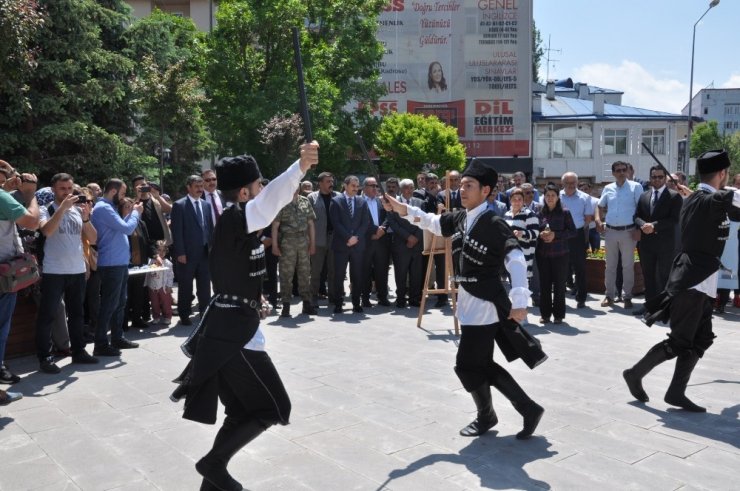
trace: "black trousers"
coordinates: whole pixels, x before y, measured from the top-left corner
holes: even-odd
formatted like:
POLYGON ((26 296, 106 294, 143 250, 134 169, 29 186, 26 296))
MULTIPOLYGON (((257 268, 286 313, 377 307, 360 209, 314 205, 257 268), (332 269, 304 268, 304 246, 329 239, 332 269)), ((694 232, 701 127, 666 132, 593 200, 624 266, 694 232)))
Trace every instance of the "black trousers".
POLYGON ((569 252, 569 256, 570 268, 575 275, 576 297, 577 302, 585 302, 587 296, 586 277, 586 236, 583 228, 576 229, 576 236, 568 240, 569 252))
POLYGON ((411 249, 406 246, 406 242, 399 237, 395 237, 392 249, 397 300, 405 300, 407 295, 410 303, 419 303, 421 299, 423 275, 423 266, 422 268, 423 256, 421 250, 417 247, 411 249))
POLYGON ((359 306, 360 304, 363 281, 363 255, 365 251, 357 251, 356 246, 348 251, 334 251, 334 279, 333 292, 334 298, 329 300, 335 305, 342 305, 344 299, 342 295, 344 285, 343 284, 348 263, 349 264, 352 302, 354 306, 359 306))
POLYGON ((365 278, 363 287, 362 296, 365 300, 369 298, 372 288, 372 283, 374 280, 378 300, 388 300, 388 277, 390 261, 390 250, 392 237, 389 235, 385 235, 377 240, 368 240, 363 257, 363 266, 362 270, 365 278))
POLYGON ((225 415, 242 420, 249 419, 258 419, 266 425, 282 424, 288 425, 291 409, 291 403, 287 393, 278 373, 267 352, 242 349, 239 353, 231 358, 219 371, 219 397, 225 408, 225 415))
MULTIPOLYGON (((435 276, 435 281, 436 289, 444 289, 446 285, 445 280, 445 254, 434 254, 435 276)), ((430 255, 423 255, 422 266, 422 278, 425 278, 430 255)), ((438 300, 447 300, 449 297, 445 294, 437 294, 438 300)))
POLYGON ((272 254, 271 248, 265 248, 266 275, 263 283, 264 289, 264 295, 273 306, 277 306, 279 298, 278 297, 278 291, 277 287, 278 283, 278 273, 279 257, 272 254))
POLYGON ((130 275, 128 279, 128 284, 127 305, 124 314, 124 328, 129 321, 141 321, 145 319, 149 316, 149 307, 148 290, 144 285, 146 277, 145 273, 136 275, 130 275))
POLYGON ((642 269, 645 286, 645 300, 650 299, 662 292, 666 285, 668 280, 674 256, 672 250, 668 252, 663 252, 649 247, 645 247, 641 241, 638 245, 638 249, 640 258, 640 265, 642 269))
POLYGON ((540 278, 540 312, 542 318, 549 319, 551 315, 559 319, 564 319, 566 310, 565 303, 566 281, 566 277, 569 267, 568 255, 553 257, 546 257, 538 254, 536 257, 540 278))
POLYGON ((713 299, 702 292, 691 289, 679 292, 672 299, 670 310, 670 332, 668 336, 668 345, 674 354, 679 355, 694 351, 700 358, 713 343, 715 336, 712 330, 712 307, 713 299))
POLYGON ((472 392, 485 384, 494 386, 506 396, 515 406, 527 402, 529 398, 513 379, 507 370, 493 361, 494 342, 500 323, 485 325, 462 325, 460 341, 456 357, 456 364, 455 371, 463 386, 468 392, 472 392))
POLYGON ((52 322, 62 299, 64 299, 68 323, 71 349, 74 354, 80 353, 86 346, 83 338, 84 318, 84 311, 83 307, 85 291, 85 273, 78 274, 42 274, 41 281, 41 297, 36 326, 36 346, 38 359, 44 359, 51 355, 51 338, 52 322))
POLYGON ((178 314, 181 318, 186 317, 192 314, 192 304, 193 278, 196 282, 197 298, 200 312, 203 313, 209 302, 211 296, 209 267, 208 262, 208 249, 205 245, 199 258, 192 255, 187 255, 187 264, 182 264, 176 261, 175 268, 177 270, 178 286, 178 293, 177 300, 178 314))

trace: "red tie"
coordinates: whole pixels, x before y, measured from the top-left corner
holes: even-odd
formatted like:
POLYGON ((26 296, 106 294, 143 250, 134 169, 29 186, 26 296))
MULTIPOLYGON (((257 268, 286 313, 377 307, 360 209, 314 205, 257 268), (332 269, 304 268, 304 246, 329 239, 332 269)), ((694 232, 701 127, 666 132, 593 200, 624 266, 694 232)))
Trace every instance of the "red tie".
POLYGON ((213 206, 215 216, 216 218, 216 223, 217 223, 220 217, 220 213, 218 208, 216 204, 215 195, 215 193, 210 193, 212 208, 213 206))

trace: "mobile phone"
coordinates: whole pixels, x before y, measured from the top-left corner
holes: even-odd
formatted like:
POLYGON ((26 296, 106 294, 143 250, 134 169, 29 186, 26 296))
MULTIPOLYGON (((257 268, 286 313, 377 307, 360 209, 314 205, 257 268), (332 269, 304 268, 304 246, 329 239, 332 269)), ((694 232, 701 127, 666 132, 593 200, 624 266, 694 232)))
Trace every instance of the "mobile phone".
POLYGON ((87 196, 81 194, 77 196, 78 198, 78 199, 75 204, 81 205, 79 204, 86 204, 88 201, 87 196))
POLYGON ((151 186, 147 185, 144 185, 139 188, 140 192, 147 193, 151 191, 151 186))

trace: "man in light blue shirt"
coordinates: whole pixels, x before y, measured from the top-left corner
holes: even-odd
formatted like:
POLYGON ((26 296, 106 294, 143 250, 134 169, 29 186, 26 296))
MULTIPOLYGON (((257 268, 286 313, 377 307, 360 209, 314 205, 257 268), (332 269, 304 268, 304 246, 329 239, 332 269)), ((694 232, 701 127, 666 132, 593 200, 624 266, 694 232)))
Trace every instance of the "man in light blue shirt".
POLYGON ((95 337, 95 347, 93 352, 94 356, 120 356, 120 349, 138 348, 138 344, 130 341, 123 337, 123 316, 127 298, 128 265, 130 260, 129 236, 136 228, 144 206, 140 203, 136 204, 130 214, 125 217, 120 216, 118 208, 121 198, 125 196, 126 186, 120 179, 111 179, 105 186, 103 195, 94 207, 91 219, 93 225, 97 232, 98 261, 97 270, 101 284, 101 301, 95 337), (111 332, 111 339, 109 344, 107 332, 110 326, 111 332))
POLYGON ((605 278, 606 296, 602 302, 602 307, 612 306, 616 295, 616 287, 617 265, 621 256, 624 296, 624 309, 632 309, 632 291, 634 283, 634 249, 639 233, 634 224, 634 217, 639 200, 643 190, 639 183, 627 179, 628 164, 618 160, 612 164, 612 173, 615 178, 616 182, 608 184, 603 190, 595 214, 595 219, 598 231, 605 234, 606 260, 606 269, 605 278))
POLYGON ((577 189, 578 175, 572 172, 568 172, 562 175, 561 181, 563 188, 560 192, 560 200, 563 207, 569 210, 576 228, 576 235, 569 240, 569 259, 572 270, 575 275, 575 281, 577 308, 584 308, 587 296, 586 285, 586 249, 588 245, 588 225, 593 219, 594 211, 590 196, 577 189))

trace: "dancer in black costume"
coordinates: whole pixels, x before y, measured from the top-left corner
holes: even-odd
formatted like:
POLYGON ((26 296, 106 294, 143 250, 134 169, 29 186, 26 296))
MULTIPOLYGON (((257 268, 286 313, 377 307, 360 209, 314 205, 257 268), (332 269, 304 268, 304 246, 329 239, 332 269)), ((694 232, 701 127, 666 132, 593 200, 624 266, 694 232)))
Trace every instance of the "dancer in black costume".
POLYGON ((712 330, 712 303, 716 295, 718 274, 722 254, 729 234, 730 220, 740 220, 740 191, 725 187, 728 181, 730 162, 727 152, 723 150, 713 150, 702 154, 696 160, 701 182, 694 193, 684 186, 679 186, 679 192, 688 198, 684 201, 680 216, 681 250, 674 260, 667 285, 662 293, 646 301, 646 311, 645 322, 649 325, 658 320, 671 323, 668 339, 653 346, 642 359, 631 368, 624 371, 623 376, 632 395, 640 401, 647 402, 649 398, 642 386, 642 378, 659 364, 673 358, 677 358, 673 377, 664 398, 665 402, 692 412, 706 412, 705 408, 696 404, 686 397, 685 392, 691 375, 698 361, 712 344, 715 336, 712 330))

